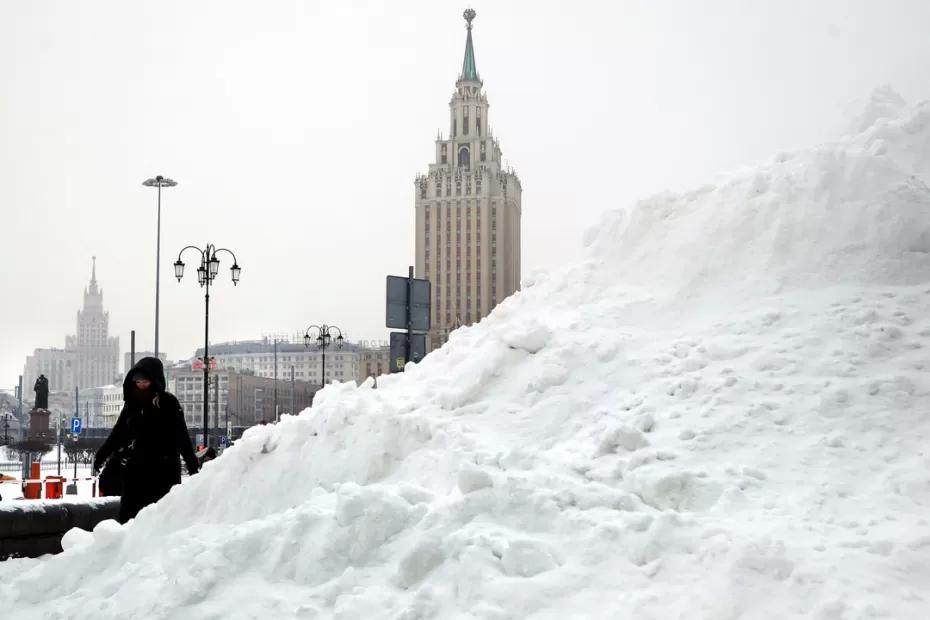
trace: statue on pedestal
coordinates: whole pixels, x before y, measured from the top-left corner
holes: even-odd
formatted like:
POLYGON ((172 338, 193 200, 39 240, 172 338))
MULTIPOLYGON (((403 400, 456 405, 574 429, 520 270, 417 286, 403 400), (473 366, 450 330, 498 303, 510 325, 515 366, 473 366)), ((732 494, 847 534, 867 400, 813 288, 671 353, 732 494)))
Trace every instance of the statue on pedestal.
POLYGON ((48 396, 49 392, 48 381, 44 374, 40 374, 39 378, 35 381, 34 390, 36 394, 34 409, 48 409, 48 396))

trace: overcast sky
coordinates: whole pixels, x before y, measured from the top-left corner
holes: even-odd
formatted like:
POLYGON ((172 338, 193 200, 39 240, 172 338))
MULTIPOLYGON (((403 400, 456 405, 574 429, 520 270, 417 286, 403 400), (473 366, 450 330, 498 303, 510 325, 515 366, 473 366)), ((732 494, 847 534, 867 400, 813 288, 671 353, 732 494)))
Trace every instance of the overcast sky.
MULTIPOLYGON (((465 34, 461 1, 371 2, 58 0, 0 3, 0 253, 4 303, 0 304, 0 388, 12 387, 34 347, 64 347, 65 334, 72 334, 94 255, 113 334, 128 351, 130 329, 136 329, 139 349, 153 345, 156 210, 154 191, 139 185, 146 177, 164 174, 180 182, 163 199, 161 345, 172 359, 188 357, 203 341, 203 296, 192 274, 178 285, 170 267, 182 245, 212 243, 234 249, 242 269, 241 284, 233 288, 225 261, 211 299, 211 342, 301 331, 310 323, 333 322, 355 339, 384 339, 384 276, 404 273, 414 257, 413 180, 430 163, 437 129, 448 130, 448 103, 462 62, 465 34)), ((476 60, 490 104, 490 124, 523 184, 523 273, 581 257, 581 234, 602 212, 664 189, 681 189, 710 180, 716 173, 768 160, 774 153, 830 138, 875 86, 889 83, 911 102, 930 98, 930 3, 925 0, 659 1, 547 2, 474 2, 476 60)))

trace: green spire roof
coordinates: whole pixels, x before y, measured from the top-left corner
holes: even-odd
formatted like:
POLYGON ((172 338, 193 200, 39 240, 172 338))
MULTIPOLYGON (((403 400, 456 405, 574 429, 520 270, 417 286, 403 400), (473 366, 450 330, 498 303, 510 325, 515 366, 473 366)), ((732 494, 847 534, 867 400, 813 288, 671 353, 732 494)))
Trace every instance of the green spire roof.
POLYGON ((467 35, 465 53, 463 63, 462 72, 459 79, 465 81, 480 81, 477 72, 472 39, 472 20, 476 17, 476 12, 471 9, 467 9, 463 15, 467 22, 467 35))

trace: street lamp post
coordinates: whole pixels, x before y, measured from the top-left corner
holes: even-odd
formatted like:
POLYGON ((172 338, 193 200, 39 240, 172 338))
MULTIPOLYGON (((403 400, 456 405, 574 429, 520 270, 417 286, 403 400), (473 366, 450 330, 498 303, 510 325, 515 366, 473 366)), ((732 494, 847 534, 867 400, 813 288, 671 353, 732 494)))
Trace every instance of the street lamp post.
POLYGON ((159 307, 160 285, 160 223, 161 201, 161 191, 162 187, 173 187, 177 185, 177 181, 159 175, 143 182, 142 185, 148 187, 157 187, 157 232, 156 255, 156 288, 155 311, 154 352, 155 357, 158 358, 159 354, 159 307))
POLYGON ((197 270, 198 280, 199 285, 205 289, 205 335, 203 365, 204 374, 203 385, 203 420, 204 446, 209 446, 209 362, 208 348, 209 338, 209 294, 210 286, 219 271, 219 264, 218 253, 225 252, 232 256, 233 264, 230 269, 232 281, 235 286, 238 282, 241 274, 241 269, 233 252, 225 248, 217 248, 212 244, 207 244, 203 249, 193 246, 187 246, 179 252, 178 259, 174 264, 175 270, 175 276, 179 282, 182 278, 185 264, 181 261, 181 256, 185 251, 192 249, 200 253, 201 263, 197 270))
POLYGON ((332 343, 331 331, 334 330, 338 333, 336 340, 337 347, 341 349, 344 339, 341 330, 336 326, 323 324, 322 326, 312 325, 305 330, 304 341, 305 347, 309 348, 312 342, 315 340, 322 353, 322 377, 321 386, 325 386, 326 382, 325 367, 325 358, 326 350, 332 343), (315 330, 316 336, 311 335, 311 330, 315 330))

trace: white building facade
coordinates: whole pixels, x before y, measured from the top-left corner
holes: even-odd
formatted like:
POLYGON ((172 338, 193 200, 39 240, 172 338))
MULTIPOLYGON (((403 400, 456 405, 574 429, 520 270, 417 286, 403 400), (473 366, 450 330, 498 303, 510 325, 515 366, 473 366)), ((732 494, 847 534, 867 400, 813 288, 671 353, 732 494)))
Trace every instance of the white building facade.
MULTIPOLYGON (((230 369, 239 372, 247 372, 259 377, 274 378, 277 370, 277 378, 290 380, 292 365, 294 369, 295 380, 307 382, 319 385, 323 385, 323 353, 315 344, 308 348, 301 342, 276 341, 269 339, 210 345, 210 356, 214 359, 218 370, 230 369)), ((325 382, 329 383, 334 381, 345 382, 356 380, 357 376, 359 346, 352 343, 345 343, 341 348, 333 344, 326 349, 325 360, 325 382)), ((203 357, 203 348, 196 352, 195 357, 203 357)))
POLYGON ((89 428, 112 428, 115 424, 124 403, 122 385, 110 385, 79 389, 78 401, 79 409, 76 417, 81 417, 85 426, 89 428))
POLYGON ((48 348, 44 349, 36 349, 32 355, 27 356, 23 372, 23 392, 24 400, 33 401, 34 396, 33 387, 40 374, 44 374, 48 380, 50 392, 73 390, 74 384, 74 367, 75 357, 74 352, 61 349, 48 348))

